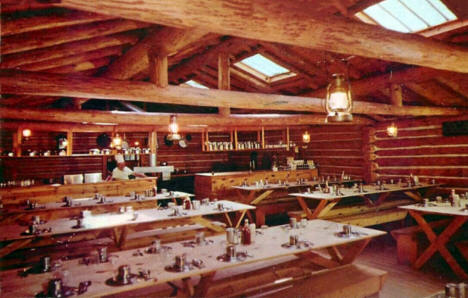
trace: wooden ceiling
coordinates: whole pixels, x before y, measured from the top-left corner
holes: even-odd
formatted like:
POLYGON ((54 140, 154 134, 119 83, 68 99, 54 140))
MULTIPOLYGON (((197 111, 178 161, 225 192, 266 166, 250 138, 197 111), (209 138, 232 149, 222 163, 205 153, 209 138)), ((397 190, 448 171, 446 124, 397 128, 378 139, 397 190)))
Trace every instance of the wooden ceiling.
MULTIPOLYGON (((282 1, 172 0, 120 1, 112 0, 90 1, 84 0, 36 1, 2 0, 0 84, 1 84, 0 115, 5 119, 71 122, 105 122, 98 119, 134 124, 134 115, 141 115, 145 124, 166 120, 168 113, 197 113, 196 118, 201 123, 231 125, 240 119, 221 119, 233 114, 292 113, 287 123, 294 123, 294 119, 308 119, 297 124, 310 124, 324 122, 315 113, 323 116, 323 99, 332 73, 348 73, 351 82, 357 123, 361 124, 412 116, 458 115, 466 113, 468 106, 468 3, 464 0, 444 0, 445 4, 458 16, 458 20, 418 34, 402 34, 361 23, 352 16, 378 0, 339 0, 329 1, 307 0, 282 1), (257 52, 294 72, 296 76, 269 83, 233 65, 257 52), (210 90, 165 86, 182 84, 190 79, 208 86, 210 90), (105 110, 130 111, 129 115, 122 113, 119 121, 105 110), (220 112, 207 120, 203 113, 215 113, 220 112)), ((271 116, 264 116, 264 123, 275 122, 271 116)), ((251 125, 255 120, 242 120, 251 125)))

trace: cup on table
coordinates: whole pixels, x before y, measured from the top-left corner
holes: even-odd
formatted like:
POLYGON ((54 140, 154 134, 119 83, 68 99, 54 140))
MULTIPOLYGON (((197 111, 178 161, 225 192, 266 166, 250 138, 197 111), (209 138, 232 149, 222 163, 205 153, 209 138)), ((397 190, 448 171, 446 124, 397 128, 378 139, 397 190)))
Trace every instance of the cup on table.
POLYGON ((167 192, 167 189, 163 188, 162 190, 161 188, 161 193, 164 194, 168 193, 167 192))
POLYGON ((205 206, 208 205, 209 205, 210 201, 210 199, 209 198, 206 198, 202 199, 202 200, 201 204, 205 206))
POLYGON ((204 244, 205 240, 205 233, 201 231, 202 232, 197 232, 195 236, 195 243, 199 245, 204 244))
POLYGON ((199 210, 201 205, 201 202, 198 200, 193 200, 192 202, 192 206, 194 210, 199 210))
POLYGON ((290 235, 289 240, 289 245, 294 246, 292 245, 297 245, 297 244, 299 240, 299 239, 298 235, 290 235))
POLYGON ((40 216, 38 215, 34 215, 32 218, 32 223, 35 224, 39 224, 41 223, 40 216))
POLYGON ((236 258, 236 246, 234 245, 228 245, 226 248, 226 256, 229 261, 230 261, 236 258))
POLYGON ((170 202, 166 205, 170 208, 172 208, 176 206, 176 203, 174 202, 170 202))
POLYGON ((306 218, 302 218, 304 219, 301 219, 300 224, 301 228, 306 228, 307 226, 308 220, 306 218))
POLYGON ((342 230, 343 228, 342 233, 345 235, 350 236, 352 232, 352 229, 350 225, 343 225, 342 230))
POLYGON ((297 219, 293 217, 291 217, 290 220, 290 227, 293 229, 297 228, 297 219))

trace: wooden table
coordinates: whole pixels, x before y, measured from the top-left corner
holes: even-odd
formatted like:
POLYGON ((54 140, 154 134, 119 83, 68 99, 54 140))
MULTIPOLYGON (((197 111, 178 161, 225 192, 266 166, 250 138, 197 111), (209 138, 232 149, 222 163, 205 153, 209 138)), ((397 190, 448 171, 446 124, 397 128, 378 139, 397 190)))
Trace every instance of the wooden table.
MULTIPOLYGON (((122 251, 112 254, 119 257, 111 257, 112 262, 101 264, 82 265, 76 260, 62 262, 61 273, 68 272, 66 285, 77 286, 80 281, 92 280, 92 284, 84 295, 88 297, 95 297, 120 293, 164 283, 174 285, 173 281, 182 281, 183 286, 181 290, 190 296, 203 297, 211 286, 216 273, 222 270, 238 266, 275 259, 287 256, 294 256, 314 263, 323 268, 337 268, 352 263, 366 246, 372 238, 385 234, 385 232, 359 227, 353 227, 353 231, 360 232, 356 237, 346 238, 337 237, 335 233, 342 230, 342 225, 324 220, 313 220, 307 222, 306 228, 292 230, 300 235, 300 239, 311 241, 310 247, 290 248, 281 247, 281 243, 288 243, 291 230, 283 227, 275 227, 262 230, 262 234, 256 236, 254 243, 248 246, 238 245, 238 251, 247 251, 253 257, 247 257, 244 261, 230 262, 217 261, 217 257, 225 252, 226 243, 225 236, 221 235, 207 238, 213 241, 213 244, 193 247, 186 247, 180 242, 168 244, 172 247, 169 254, 144 254, 140 256, 134 256, 135 250, 122 251), (115 276, 119 265, 129 265, 133 274, 143 269, 151 271, 151 279, 147 280, 139 279, 133 284, 122 286, 108 286, 105 281, 115 276), (198 268, 185 272, 168 272, 163 267, 173 264, 174 256, 185 253, 189 261, 195 258, 203 260, 205 268, 198 268), (319 249, 327 249, 328 257, 315 251, 319 249), (199 284, 194 285, 193 278, 201 276, 199 284), (345 245, 347 250, 341 250, 345 245)), ((55 273, 31 274, 23 278, 18 276, 17 270, 0 272, 2 283, 2 294, 6 297, 31 297, 44 290, 48 281, 53 277, 55 273)))
MULTIPOLYGON (((286 182, 285 184, 271 183, 263 185, 248 185, 232 186, 236 191, 238 195, 236 201, 243 203, 257 206, 261 203, 268 202, 268 199, 277 198, 288 195, 288 192, 292 189, 300 190, 301 189, 312 188, 319 184, 324 184, 323 182, 315 181, 306 181, 301 183, 295 182, 286 182)), ((258 207, 256 210, 256 221, 258 227, 265 223, 265 214, 258 207)), ((331 184, 352 183, 358 180, 337 180, 333 182, 328 182, 331 184)), ((249 220, 253 220, 249 213, 249 220)))
POLYGON ((59 242, 88 240, 110 236, 112 237, 117 247, 124 248, 127 235, 131 232, 161 228, 165 228, 177 225, 189 225, 198 224, 212 231, 218 232, 223 232, 224 228, 213 223, 203 216, 220 214, 224 215, 229 226, 239 226, 242 219, 247 211, 256 208, 251 206, 235 202, 227 201, 221 201, 212 204, 201 206, 199 210, 184 210, 181 216, 171 216, 173 211, 170 209, 160 209, 156 208, 148 209, 143 209, 135 211, 138 217, 134 220, 134 215, 128 212, 124 213, 116 213, 92 215, 83 219, 83 228, 74 228, 76 225, 76 220, 64 219, 60 219, 49 221, 39 226, 40 229, 52 228, 52 232, 46 232, 39 235, 28 235, 22 234, 28 227, 15 224, 11 225, 2 225, 0 228, 0 240, 4 245, 0 250, 0 258, 16 250, 25 247, 33 247, 49 245, 53 245, 59 242), (236 217, 235 222, 231 219, 229 213, 239 213, 236 217), (222 203, 226 208, 218 211, 217 204, 222 203))
POLYGON ((69 217, 78 216, 82 210, 90 209, 94 213, 117 212, 121 206, 131 206, 135 209, 154 208, 159 201, 171 200, 176 203, 178 199, 192 198, 195 195, 188 193, 175 191, 162 194, 162 193, 149 197, 145 197, 140 200, 136 200, 128 196, 106 196, 106 200, 103 204, 91 197, 77 199, 73 199, 73 206, 67 208, 64 202, 52 202, 41 204, 36 209, 28 209, 27 206, 19 205, 6 205, 2 211, 2 215, 0 221, 3 224, 13 223, 23 220, 29 221, 33 216, 40 216, 41 219, 48 220, 69 217))
POLYGON ((419 269, 427 262, 434 253, 438 251, 457 275, 464 280, 468 280, 468 271, 464 270, 452 255, 446 247, 446 245, 450 239, 468 220, 468 211, 459 207, 453 207, 436 203, 430 203, 437 206, 425 207, 420 204, 405 206, 401 206, 402 209, 408 210, 410 215, 413 217, 424 232, 431 244, 425 249, 423 253, 419 255, 413 265, 414 268, 419 269), (441 233, 437 235, 425 219, 424 216, 430 214, 446 215, 453 218, 441 233))
POLYGON ((321 218, 331 210, 341 200, 345 198, 356 197, 362 197, 368 205, 377 206, 383 203, 390 194, 394 192, 401 192, 416 201, 421 201, 422 198, 418 191, 424 189, 440 186, 440 184, 429 184, 421 183, 417 185, 409 187, 403 184, 385 184, 382 191, 379 186, 371 185, 364 185, 364 192, 359 192, 359 190, 355 188, 342 188, 339 195, 332 193, 323 193, 319 191, 313 191, 309 193, 291 193, 290 196, 296 197, 307 218, 310 219, 321 218), (304 200, 306 199, 318 200, 320 202, 312 212, 304 200), (373 195, 378 195, 378 199, 374 200, 370 197, 373 195))

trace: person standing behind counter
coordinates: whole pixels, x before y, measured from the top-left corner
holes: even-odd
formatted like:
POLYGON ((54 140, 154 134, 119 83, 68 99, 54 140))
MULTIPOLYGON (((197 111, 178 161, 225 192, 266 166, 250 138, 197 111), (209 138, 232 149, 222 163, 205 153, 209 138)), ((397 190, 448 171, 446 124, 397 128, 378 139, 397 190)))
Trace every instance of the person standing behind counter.
POLYGON ((136 173, 126 166, 125 161, 123 155, 119 154, 115 154, 115 159, 117 163, 117 167, 112 171, 112 179, 115 180, 129 180, 129 176, 132 175, 142 178, 147 176, 142 173, 136 173))

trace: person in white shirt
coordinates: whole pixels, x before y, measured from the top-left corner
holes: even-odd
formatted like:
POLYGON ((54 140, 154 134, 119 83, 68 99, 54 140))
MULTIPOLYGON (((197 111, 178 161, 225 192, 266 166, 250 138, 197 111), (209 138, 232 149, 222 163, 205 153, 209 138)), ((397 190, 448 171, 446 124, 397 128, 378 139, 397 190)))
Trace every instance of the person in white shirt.
POLYGON ((137 177, 146 177, 145 175, 141 173, 137 173, 133 172, 130 168, 126 167, 125 161, 122 155, 120 154, 115 154, 115 159, 117 163, 117 167, 112 171, 112 179, 115 180, 129 180, 129 175, 133 175, 137 177))

